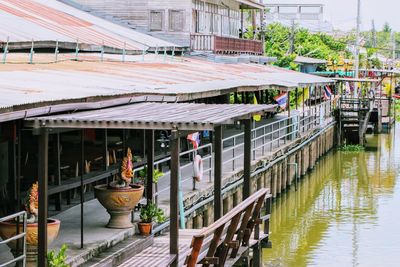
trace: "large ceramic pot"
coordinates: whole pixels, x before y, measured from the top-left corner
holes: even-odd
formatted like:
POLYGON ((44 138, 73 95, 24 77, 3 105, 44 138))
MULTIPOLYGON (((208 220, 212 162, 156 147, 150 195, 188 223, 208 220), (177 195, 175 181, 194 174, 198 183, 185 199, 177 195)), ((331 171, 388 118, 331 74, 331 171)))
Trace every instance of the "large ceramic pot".
POLYGON ((106 227, 113 228, 122 229, 134 227, 130 219, 130 215, 132 211, 143 196, 144 187, 140 185, 135 184, 131 184, 128 188, 112 188, 107 185, 101 185, 95 186, 95 196, 99 201, 107 210, 110 215, 110 219, 106 227))
MULTIPOLYGON (((32 224, 27 224, 26 238, 27 250, 27 266, 36 266, 38 250, 38 226, 37 222, 32 224)), ((60 227, 60 221, 56 219, 48 219, 47 226, 47 241, 49 246, 55 239, 58 235, 60 227)), ((12 237, 16 235, 16 226, 15 222, 0 222, 0 237, 4 240, 12 237)), ((13 253, 16 253, 16 248, 17 242, 13 241, 8 243, 8 245, 13 253)), ((20 233, 23 229, 23 224, 20 224, 20 233)), ((20 247, 22 250, 22 243, 20 247)))

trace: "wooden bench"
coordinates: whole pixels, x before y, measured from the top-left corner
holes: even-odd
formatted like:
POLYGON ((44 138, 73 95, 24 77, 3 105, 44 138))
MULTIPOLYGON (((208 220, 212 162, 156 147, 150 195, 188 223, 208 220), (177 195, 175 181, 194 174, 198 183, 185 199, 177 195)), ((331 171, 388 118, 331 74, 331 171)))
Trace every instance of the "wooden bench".
MULTIPOLYGON (((232 266, 249 248, 260 245, 263 241, 268 242, 271 196, 268 189, 261 189, 242 202, 218 220, 206 228, 181 230, 179 232, 179 253, 178 258, 179 266, 187 266, 192 267, 197 265, 208 266, 212 265, 217 266, 232 266), (264 205, 266 208, 266 215, 261 217, 261 210, 264 205), (260 234, 259 225, 264 221, 264 231, 260 234)), ((130 259, 119 266, 135 266, 139 267, 154 266, 169 266, 177 256, 169 254, 169 235, 166 236, 156 237, 153 245, 130 259)))

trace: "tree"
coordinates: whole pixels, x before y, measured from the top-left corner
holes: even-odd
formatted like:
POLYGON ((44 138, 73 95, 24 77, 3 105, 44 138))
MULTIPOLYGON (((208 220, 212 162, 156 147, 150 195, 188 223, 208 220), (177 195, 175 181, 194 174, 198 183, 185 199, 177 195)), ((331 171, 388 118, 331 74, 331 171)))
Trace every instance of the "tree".
POLYGON ((383 30, 382 31, 386 33, 390 33, 392 30, 388 22, 385 22, 383 26, 383 30))
POLYGON ((266 55, 276 57, 278 60, 276 65, 283 67, 294 69, 298 69, 296 65, 293 61, 297 55, 329 60, 338 60, 341 55, 347 56, 349 54, 346 48, 346 43, 341 40, 338 40, 333 37, 323 33, 310 33, 307 29, 301 28, 295 29, 294 36, 294 50, 292 54, 288 53, 290 46, 291 28, 283 26, 284 25, 278 23, 268 24, 265 35, 265 45, 266 55))

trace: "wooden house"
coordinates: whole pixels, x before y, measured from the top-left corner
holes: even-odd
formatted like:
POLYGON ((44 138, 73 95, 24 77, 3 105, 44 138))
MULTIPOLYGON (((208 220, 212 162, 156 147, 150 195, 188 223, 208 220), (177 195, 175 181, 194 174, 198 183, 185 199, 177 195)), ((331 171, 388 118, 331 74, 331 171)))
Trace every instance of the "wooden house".
POLYGON ((77 6, 84 10, 116 22, 122 23, 130 27, 162 39, 170 41, 182 46, 190 47, 196 51, 209 51, 219 53, 238 53, 261 54, 263 50, 261 41, 239 39, 246 28, 246 24, 252 25, 254 29, 260 29, 264 6, 257 0, 167 0, 163 1, 157 0, 116 0, 112 1, 90 0, 64 0, 64 2, 77 6))

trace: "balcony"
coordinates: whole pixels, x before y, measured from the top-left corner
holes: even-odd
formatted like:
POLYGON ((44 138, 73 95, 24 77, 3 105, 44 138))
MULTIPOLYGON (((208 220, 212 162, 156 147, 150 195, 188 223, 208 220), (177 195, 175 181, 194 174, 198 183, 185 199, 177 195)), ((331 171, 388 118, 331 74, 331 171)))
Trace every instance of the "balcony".
POLYGON ((263 55, 263 46, 261 41, 255 40, 250 40, 237 38, 227 37, 223 37, 210 34, 195 34, 191 36, 191 51, 199 51, 212 52, 216 54, 244 54, 263 55))

